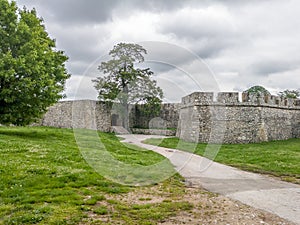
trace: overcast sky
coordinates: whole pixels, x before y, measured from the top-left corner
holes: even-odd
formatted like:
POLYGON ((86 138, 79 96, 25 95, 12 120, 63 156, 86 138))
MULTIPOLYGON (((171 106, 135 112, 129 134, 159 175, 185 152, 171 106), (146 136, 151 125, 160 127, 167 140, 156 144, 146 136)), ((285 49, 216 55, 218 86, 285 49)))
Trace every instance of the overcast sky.
POLYGON ((250 1, 218 0, 149 0, 145 1, 133 0, 16 0, 20 8, 24 5, 28 8, 36 7, 39 15, 44 19, 46 28, 51 37, 55 38, 58 49, 64 50, 69 57, 67 68, 72 77, 67 83, 66 91, 67 99, 95 99, 97 95, 90 80, 102 74, 96 68, 102 61, 108 60, 107 53, 116 44, 120 42, 141 43, 148 51, 147 65, 155 72, 155 78, 165 92, 165 101, 179 101, 181 97, 195 91, 242 91, 254 85, 262 85, 274 94, 285 89, 300 89, 300 0, 254 0, 250 1))

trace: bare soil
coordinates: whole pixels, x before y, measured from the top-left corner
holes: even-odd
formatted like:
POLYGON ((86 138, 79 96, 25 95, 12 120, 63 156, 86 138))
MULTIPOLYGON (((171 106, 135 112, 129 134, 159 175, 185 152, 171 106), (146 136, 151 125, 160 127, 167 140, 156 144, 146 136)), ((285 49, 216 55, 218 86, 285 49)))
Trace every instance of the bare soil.
MULTIPOLYGON (((186 211, 179 211, 176 216, 170 217, 162 221, 157 222, 157 224, 166 225, 179 225, 183 224, 196 225, 200 224, 243 225, 255 224, 284 225, 290 225, 294 224, 268 212, 260 210, 254 208, 220 195, 211 193, 199 188, 187 187, 178 192, 171 190, 168 192, 163 185, 157 185, 152 187, 145 187, 136 189, 136 191, 116 196, 115 195, 107 196, 107 199, 113 199, 129 205, 134 204, 142 205, 143 204, 160 203, 164 201, 171 201, 175 202, 184 201, 191 203, 194 207, 190 210, 186 211)), ((97 220, 101 224, 126 224, 126 222, 111 217, 112 213, 117 213, 113 206, 106 202, 105 206, 112 212, 109 214, 101 216, 102 215, 89 214, 89 216, 93 221, 97 220)))

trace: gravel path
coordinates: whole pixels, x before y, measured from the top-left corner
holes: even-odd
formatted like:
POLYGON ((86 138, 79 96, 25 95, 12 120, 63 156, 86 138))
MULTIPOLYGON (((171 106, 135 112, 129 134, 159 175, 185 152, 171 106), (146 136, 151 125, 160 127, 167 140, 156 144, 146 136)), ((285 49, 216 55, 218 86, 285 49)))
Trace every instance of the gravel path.
POLYGON ((169 159, 176 169, 186 180, 191 185, 201 187, 212 192, 218 193, 256 208, 264 210, 277 215, 294 223, 300 224, 300 185, 290 183, 277 180, 263 175, 247 172, 228 166, 220 164, 199 156, 186 152, 144 144, 142 142, 143 140, 155 137, 159 138, 161 136, 139 135, 131 135, 118 135, 126 140, 123 141, 126 142, 131 143, 156 152, 164 156, 169 159))

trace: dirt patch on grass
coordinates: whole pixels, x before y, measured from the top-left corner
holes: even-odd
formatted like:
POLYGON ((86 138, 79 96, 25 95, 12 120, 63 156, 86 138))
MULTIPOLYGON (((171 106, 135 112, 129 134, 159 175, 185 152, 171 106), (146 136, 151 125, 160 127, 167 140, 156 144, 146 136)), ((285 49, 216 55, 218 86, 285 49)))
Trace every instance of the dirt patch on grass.
POLYGON ((219 195, 215 195, 205 191, 194 188, 186 188, 187 192, 184 197, 195 206, 191 212, 181 212, 174 217, 168 218, 168 220, 158 224, 170 225, 168 224, 237 224, 246 224, 244 225, 253 224, 293 224, 277 216, 267 212, 260 210, 254 208, 241 203, 219 195))
POLYGON ((92 211, 88 213, 88 218, 84 224, 161 224, 165 225, 182 224, 234 224, 269 224, 288 225, 293 224, 277 216, 270 213, 247 206, 241 203, 219 195, 211 193, 199 188, 185 187, 178 185, 160 184, 150 187, 135 188, 134 191, 124 194, 118 195, 106 195, 106 200, 98 203, 95 207, 104 207, 108 210, 104 215, 100 215, 92 211))

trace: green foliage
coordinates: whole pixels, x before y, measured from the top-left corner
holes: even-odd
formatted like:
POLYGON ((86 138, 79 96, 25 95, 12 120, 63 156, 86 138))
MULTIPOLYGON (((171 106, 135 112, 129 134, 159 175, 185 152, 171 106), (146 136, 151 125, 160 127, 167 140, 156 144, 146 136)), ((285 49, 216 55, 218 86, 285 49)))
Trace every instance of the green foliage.
POLYGON ((287 90, 289 89, 282 91, 284 92, 279 92, 279 96, 283 98, 290 98, 295 99, 300 97, 300 91, 296 90, 287 90))
POLYGON ((119 43, 108 53, 113 58, 106 62, 102 62, 98 69, 107 75, 104 77, 100 77, 92 81, 95 83, 95 87, 99 92, 99 100, 111 103, 117 103, 123 108, 118 110, 123 116, 123 123, 128 117, 128 105, 141 103, 146 104, 149 109, 160 104, 163 96, 162 89, 157 86, 157 82, 151 79, 153 72, 148 68, 145 69, 135 68, 135 64, 144 62, 144 57, 143 55, 147 53, 143 47, 137 44, 125 43, 119 43))
POLYGON ((244 93, 253 94, 259 96, 267 95, 271 95, 269 91, 265 88, 261 86, 254 86, 250 88, 245 91, 244 92, 244 93))
POLYGON ((151 116, 151 118, 152 118, 159 115, 161 110, 161 100, 159 98, 153 97, 149 97, 151 98, 148 98, 146 103, 142 105, 136 105, 136 109, 137 113, 141 114, 145 116, 151 116))
POLYGON ((108 214, 108 210, 105 206, 101 206, 97 208, 93 211, 93 212, 99 215, 104 215, 108 214))
MULTIPOLYGON (((178 174, 161 184, 147 187, 134 188, 120 185, 106 179, 97 173, 83 158, 77 146, 73 131, 68 129, 28 127, 0 127, 0 224, 97 224, 98 220, 102 214, 113 224, 156 224, 169 217, 183 211, 187 211, 194 207, 190 203, 180 200, 186 191, 182 179, 178 174), (152 198, 167 198, 173 201, 147 204, 133 204, 125 199, 126 194, 133 196, 141 190, 141 197, 150 192, 152 198), (158 193, 153 193, 153 189, 158 189, 158 193), (176 203, 172 200, 176 198, 176 203)), ((131 165, 137 164, 148 165, 154 164, 164 159, 161 155, 138 147, 121 143, 113 134, 99 133, 101 140, 115 157, 131 165)))
POLYGON ((6 124, 25 125, 34 121, 44 113, 48 107, 56 102, 63 97, 62 92, 64 88, 65 81, 68 77, 64 63, 68 60, 62 51, 55 50, 55 41, 51 39, 45 29, 42 19, 38 18, 35 10, 27 10, 26 8, 18 10, 15 2, 10 2, 7 0, 0 0, 0 116, 0 124, 6 124))

